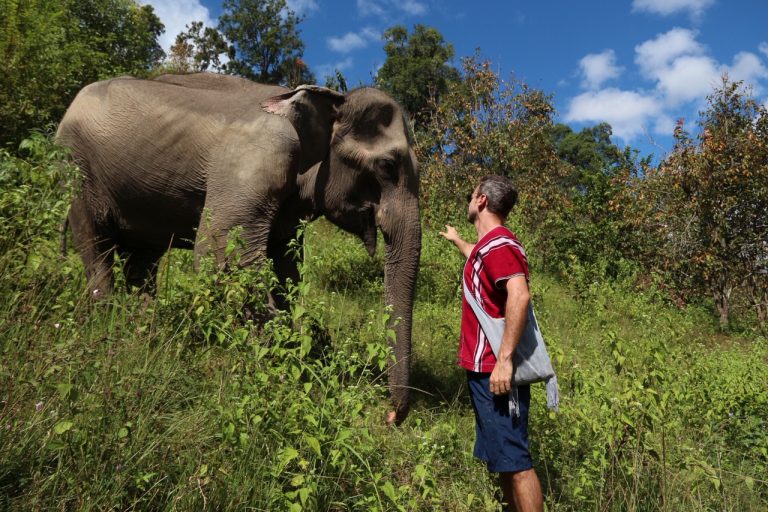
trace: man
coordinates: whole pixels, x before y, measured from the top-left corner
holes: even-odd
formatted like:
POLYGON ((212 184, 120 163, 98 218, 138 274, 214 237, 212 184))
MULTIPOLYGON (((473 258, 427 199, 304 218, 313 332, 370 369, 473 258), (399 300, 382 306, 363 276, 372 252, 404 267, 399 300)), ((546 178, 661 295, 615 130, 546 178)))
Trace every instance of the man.
POLYGON ((468 219, 475 227, 477 234, 477 244, 472 244, 461 239, 453 227, 446 225, 446 231, 439 233, 454 244, 468 260, 463 273, 464 284, 491 317, 506 319, 498 360, 494 354, 474 312, 466 299, 462 298, 462 316, 458 360, 459 365, 467 370, 468 384, 476 420, 476 439, 474 455, 485 461, 490 472, 498 473, 505 504, 518 512, 543 511, 543 499, 540 484, 529 453, 527 430, 530 385, 518 386, 519 417, 510 413, 508 393, 512 390, 513 354, 526 325, 529 299, 527 259, 524 250, 513 233, 502 224, 517 201, 517 192, 506 178, 499 176, 488 176, 483 178, 471 196, 468 208, 468 219))

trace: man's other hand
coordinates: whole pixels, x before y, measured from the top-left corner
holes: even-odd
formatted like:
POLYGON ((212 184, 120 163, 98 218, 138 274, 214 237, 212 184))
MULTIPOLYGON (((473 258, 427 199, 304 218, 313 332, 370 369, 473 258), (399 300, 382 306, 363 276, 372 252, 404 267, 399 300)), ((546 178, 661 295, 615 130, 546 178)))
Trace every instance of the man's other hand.
POLYGON ((513 370, 513 364, 511 360, 498 360, 490 376, 490 391, 495 395, 505 395, 511 390, 513 370))

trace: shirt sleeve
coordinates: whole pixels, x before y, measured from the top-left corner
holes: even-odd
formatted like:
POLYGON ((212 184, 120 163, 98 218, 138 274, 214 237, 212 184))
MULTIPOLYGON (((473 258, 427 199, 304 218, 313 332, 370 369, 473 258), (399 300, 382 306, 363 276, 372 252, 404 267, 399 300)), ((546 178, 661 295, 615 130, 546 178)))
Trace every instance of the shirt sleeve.
POLYGON ((484 264, 489 277, 497 288, 504 288, 506 280, 518 275, 522 275, 528 280, 528 269, 526 260, 519 250, 511 244, 505 244, 491 250, 484 258, 484 264))

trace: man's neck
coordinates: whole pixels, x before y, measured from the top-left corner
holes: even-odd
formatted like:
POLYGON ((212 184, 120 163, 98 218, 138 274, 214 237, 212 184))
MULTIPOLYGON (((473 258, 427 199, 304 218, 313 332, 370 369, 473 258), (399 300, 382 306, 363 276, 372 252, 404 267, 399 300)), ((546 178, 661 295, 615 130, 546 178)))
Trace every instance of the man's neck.
POLYGON ((490 231, 499 226, 503 225, 503 220, 496 215, 489 212, 479 212, 474 224, 476 229, 478 242, 490 231))

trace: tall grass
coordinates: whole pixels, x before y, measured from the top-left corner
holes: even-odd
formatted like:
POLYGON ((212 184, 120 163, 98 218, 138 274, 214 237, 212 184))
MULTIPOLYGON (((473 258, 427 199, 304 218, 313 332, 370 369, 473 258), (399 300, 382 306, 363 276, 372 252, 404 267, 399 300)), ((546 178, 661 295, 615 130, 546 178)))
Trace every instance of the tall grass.
MULTIPOLYGON (((414 323, 413 411, 402 427, 386 427, 386 311, 382 306, 382 260, 368 257, 359 242, 321 221, 306 227, 304 282, 291 287, 291 310, 267 321, 255 321, 274 280, 268 268, 218 272, 212 265, 194 273, 189 253, 173 250, 162 262, 157 296, 151 300, 119 289, 105 301, 93 302, 86 294, 82 266, 76 254, 58 255, 58 227, 65 214, 72 173, 42 137, 31 140, 27 160, 0 155, 0 294, 6 307, 0 309, 0 510, 499 510, 495 483, 471 455, 475 426, 461 371, 454 365, 459 323, 459 256, 426 225, 414 323)), ((762 336, 728 337, 717 333, 707 312, 670 308, 659 292, 635 290, 630 279, 617 283, 579 281, 576 286, 537 272, 534 259, 532 287, 538 315, 558 371, 562 395, 561 413, 546 410, 543 388, 534 385, 531 436, 538 471, 544 485, 548 511, 595 510, 765 510, 768 503, 768 342, 762 336)))

